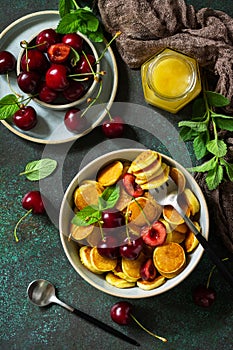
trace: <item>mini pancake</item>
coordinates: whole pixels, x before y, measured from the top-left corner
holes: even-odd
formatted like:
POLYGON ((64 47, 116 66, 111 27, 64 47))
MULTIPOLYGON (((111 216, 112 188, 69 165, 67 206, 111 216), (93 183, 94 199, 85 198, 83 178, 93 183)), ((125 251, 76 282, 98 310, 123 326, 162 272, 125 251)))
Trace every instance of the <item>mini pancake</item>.
POLYGON ((80 248, 79 252, 80 260, 85 267, 90 271, 96 274, 102 274, 102 272, 94 268, 94 267, 91 262, 90 253, 92 248, 91 248, 87 246, 84 246, 80 248))
POLYGON ((130 202, 127 208, 127 212, 129 213, 129 222, 131 222, 135 225, 138 226, 142 226, 147 224, 147 220, 151 222, 159 218, 159 217, 161 213, 161 208, 159 205, 145 197, 138 197, 138 198, 130 202), (142 209, 144 213, 144 215, 143 216, 142 209))
POLYGON ((185 240, 186 236, 186 235, 182 233, 175 230, 174 231, 167 233, 166 239, 166 243, 173 242, 177 243, 181 243, 185 240))
POLYGON ((140 289, 147 290, 151 290, 157 288, 163 284, 164 284, 166 280, 164 276, 158 276, 152 281, 144 281, 140 279, 137 281, 137 285, 140 289))
MULTIPOLYGON (((184 242, 184 246, 187 253, 189 253, 191 252, 198 246, 199 242, 196 237, 194 233, 193 232, 189 230, 189 231, 186 235, 185 241, 184 242)), ((197 222, 193 222, 193 223, 200 232, 200 226, 197 222)))
POLYGON ((158 153, 154 151, 150 150, 145 150, 136 157, 132 162, 128 171, 130 173, 134 173, 148 167, 149 166, 155 161, 156 161, 158 157, 158 153))
POLYGON ((177 243, 171 242, 160 246, 156 247, 154 251, 153 258, 154 264, 158 271, 161 275, 167 278, 172 278, 176 276, 185 268, 186 264, 186 258, 184 249, 177 243))
POLYGON ((178 190, 178 193, 180 193, 184 191, 186 184, 186 179, 183 173, 178 169, 174 167, 170 167, 170 171, 169 174, 170 176, 177 186, 178 190))
POLYGON ((122 269, 123 273, 127 276, 127 278, 138 280, 141 277, 140 272, 141 266, 146 259, 146 257, 142 252, 137 259, 133 260, 122 258, 122 269))
POLYGON ((147 182, 143 184, 138 183, 136 179, 136 181, 141 187, 142 189, 147 190, 160 187, 162 185, 168 180, 169 176, 169 171, 170 167, 164 163, 162 163, 162 167, 163 171, 157 176, 151 179, 147 182))
POLYGON ((133 278, 130 278, 123 273, 122 268, 120 264, 117 264, 116 268, 111 271, 115 274, 113 275, 115 275, 129 282, 134 282, 137 281, 133 278))
POLYGON ((103 190, 102 186, 101 186, 95 181, 90 181, 92 182, 87 182, 80 185, 75 191, 73 196, 75 205, 79 210, 81 210, 87 206, 90 205, 95 205, 98 203, 98 199, 101 194, 102 194, 103 190))
POLYGON ((120 186, 120 195, 118 200, 115 206, 117 207, 115 208, 121 211, 124 210, 132 199, 132 195, 131 197, 125 190, 123 186, 120 186))
POLYGON ((92 247, 90 253, 90 257, 92 266, 98 271, 101 272, 105 272, 113 270, 116 267, 117 263, 117 259, 111 259, 101 256, 98 252, 97 247, 92 247))
POLYGON ((92 233, 94 229, 94 225, 83 226, 79 226, 72 224, 71 225, 70 233, 72 238, 78 241, 82 240, 86 238, 92 233))
MULTIPOLYGON (((170 205, 165 205, 163 209, 163 216, 166 221, 170 224, 174 226, 176 225, 180 225, 180 224, 184 223, 184 220, 180 214, 170 205)), ((185 209, 183 206, 182 210, 183 209, 187 216, 190 216, 190 209, 186 207, 185 209)))
POLYGON ((86 239, 87 245, 91 246, 92 247, 97 246, 100 241, 101 241, 102 237, 101 232, 99 226, 95 226, 94 224, 94 228, 92 232, 86 239))
POLYGON ((121 161, 117 160, 109 164, 103 168, 98 172, 97 179, 98 183, 99 183, 103 186, 110 186, 114 184, 118 181, 121 176, 123 172, 123 164, 121 161))
POLYGON ((110 284, 118 288, 124 289, 125 288, 131 288, 135 286, 135 282, 129 282, 124 279, 123 279, 111 272, 108 272, 105 277, 106 281, 110 284))

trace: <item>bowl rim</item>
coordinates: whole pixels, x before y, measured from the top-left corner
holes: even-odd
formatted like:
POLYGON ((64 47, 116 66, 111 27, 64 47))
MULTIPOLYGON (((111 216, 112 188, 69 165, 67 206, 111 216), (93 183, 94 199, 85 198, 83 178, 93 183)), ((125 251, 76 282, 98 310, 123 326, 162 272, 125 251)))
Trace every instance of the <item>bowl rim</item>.
MULTIPOLYGON (((42 107, 48 109, 60 111, 75 107, 80 105, 86 102, 87 98, 91 96, 95 89, 98 83, 97 79, 93 79, 93 81, 91 85, 85 94, 79 99, 78 100, 66 103, 55 105, 48 103, 44 102, 37 98, 32 96, 30 93, 27 93, 28 96, 33 98, 33 101, 42 107)), ((98 62, 99 56, 97 51, 94 45, 88 37, 82 33, 78 31, 76 33, 83 38, 91 49, 95 58, 95 59, 98 63, 96 65, 96 70, 99 71, 100 69, 100 62, 98 62)), ((25 49, 21 48, 17 57, 16 70, 17 75, 19 75, 21 71, 20 64, 21 66, 21 59, 24 53, 25 49)), ((36 37, 39 33, 35 34, 33 34, 28 40, 29 43, 36 38, 36 37)), ((51 28, 54 29, 56 28, 51 28)))
MULTIPOLYGON (((146 149, 138 148, 131 148, 112 151, 98 157, 82 168, 74 177, 66 189, 60 208, 59 219, 59 229, 62 246, 66 256, 75 270, 84 280, 97 289, 107 294, 117 297, 134 299, 145 298, 159 295, 173 288, 186 279, 193 271, 199 262, 205 249, 199 244, 197 248, 192 253, 188 255, 188 263, 184 270, 177 276, 171 279, 167 279, 165 283, 159 287, 148 291, 143 290, 136 286, 128 289, 119 289, 107 283, 101 275, 94 274, 82 265, 78 255, 78 250, 76 258, 80 265, 79 267, 74 261, 73 256, 69 250, 69 245, 77 246, 77 243, 71 240, 69 243, 65 234, 63 216, 67 214, 67 210, 71 212, 72 197, 71 195, 79 182, 85 179, 84 175, 88 170, 97 168, 100 169, 103 165, 108 163, 112 160, 119 159, 126 159, 133 160, 135 156, 146 149), (103 281, 102 286, 99 282, 100 277, 103 281), (196 259, 191 261, 191 257, 196 259)), ((206 200, 200 187, 192 176, 182 165, 163 153, 157 152, 169 163, 174 165, 184 173, 188 184, 191 189, 195 188, 194 192, 201 203, 200 216, 204 218, 204 225, 203 229, 205 238, 208 239, 209 231, 209 215, 206 200)), ((91 173, 95 173, 94 169, 91 173)))

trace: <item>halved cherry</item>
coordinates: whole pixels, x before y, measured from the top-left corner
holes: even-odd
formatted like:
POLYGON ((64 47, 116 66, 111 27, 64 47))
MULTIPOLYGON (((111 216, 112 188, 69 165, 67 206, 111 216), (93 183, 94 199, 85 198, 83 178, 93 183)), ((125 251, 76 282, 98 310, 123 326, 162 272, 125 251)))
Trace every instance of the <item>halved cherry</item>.
POLYGON ((127 193, 130 195, 135 198, 140 197, 143 195, 144 191, 139 185, 135 182, 136 178, 133 174, 127 173, 123 176, 123 184, 127 193))
POLYGON ((151 226, 147 226, 143 227, 141 231, 141 235, 143 239, 144 243, 145 243, 150 246, 154 247, 160 245, 161 245, 165 242, 167 233, 166 234, 166 229, 165 225, 161 222, 159 221, 155 221, 151 226))
POLYGON ((153 262, 153 260, 154 259, 150 258, 144 262, 141 267, 140 272, 140 273, 142 280, 149 281, 153 281, 155 279, 157 272, 153 262))
POLYGON ((49 60, 53 63, 62 63, 66 61, 68 59, 71 49, 69 45, 62 43, 57 43, 52 45, 48 48, 47 52, 49 60))

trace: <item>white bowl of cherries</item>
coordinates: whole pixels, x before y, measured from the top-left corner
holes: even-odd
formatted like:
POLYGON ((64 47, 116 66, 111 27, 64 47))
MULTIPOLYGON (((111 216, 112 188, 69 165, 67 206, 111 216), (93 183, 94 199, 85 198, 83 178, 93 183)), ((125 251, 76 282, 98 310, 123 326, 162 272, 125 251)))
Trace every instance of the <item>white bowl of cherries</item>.
POLYGON ((22 48, 17 59, 17 83, 21 90, 33 98, 34 101, 43 107, 55 110, 64 110, 78 106, 86 102, 88 98, 93 94, 98 83, 98 74, 100 65, 98 61, 98 54, 93 44, 86 36, 81 33, 70 33, 62 35, 57 33, 53 28, 46 28, 32 37, 27 41, 20 42, 22 48))

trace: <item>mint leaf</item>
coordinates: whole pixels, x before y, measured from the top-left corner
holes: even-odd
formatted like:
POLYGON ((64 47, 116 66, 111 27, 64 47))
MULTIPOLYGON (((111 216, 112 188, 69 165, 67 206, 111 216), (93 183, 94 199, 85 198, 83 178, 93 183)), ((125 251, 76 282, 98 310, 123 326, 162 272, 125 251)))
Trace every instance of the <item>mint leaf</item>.
POLYGON ((203 132, 207 130, 208 129, 207 122, 205 121, 201 122, 187 121, 182 121, 178 123, 178 125, 179 127, 184 126, 188 127, 197 132, 203 132))
POLYGON ((1 99, 0 100, 0 120, 6 119, 9 117, 13 116, 13 115, 16 111, 20 109, 20 108, 18 105, 18 99, 15 94, 10 94, 5 96, 1 99))
POLYGON ((205 181, 206 179, 207 186, 209 190, 213 190, 216 189, 223 179, 223 170, 222 166, 217 163, 215 168, 212 169, 208 171, 207 175, 205 181))
POLYGON ((206 145, 207 150, 211 153, 218 157, 222 157, 226 155, 227 151, 227 147, 226 143, 222 140, 214 139, 215 140, 208 141, 206 145))
POLYGON ((180 136, 183 141, 189 141, 194 139, 198 134, 197 132, 189 128, 190 127, 183 126, 182 128, 181 126, 180 132, 180 136))
POLYGON ((197 98, 194 102, 192 108, 192 117, 194 118, 202 116, 204 116, 206 112, 206 108, 204 99, 202 98, 197 98))
POLYGON ((110 186, 105 189, 102 194, 101 197, 105 202, 105 208, 103 209, 108 209, 114 207, 114 206, 119 198, 120 192, 120 187, 117 185, 113 186, 110 186))
POLYGON ((223 107, 229 105, 230 101, 229 99, 222 95, 218 93, 211 91, 205 91, 205 92, 207 99, 208 103, 213 107, 223 107))
POLYGON ((73 1, 71 0, 59 0, 59 8, 58 6, 60 16, 61 18, 63 17, 72 10, 73 6, 73 1))
POLYGON ((103 42, 104 38, 104 37, 103 33, 101 29, 100 28, 97 32, 93 33, 89 33, 89 35, 88 36, 91 41, 96 42, 103 42))
POLYGON ((44 159, 33 161, 28 163, 25 168, 24 172, 21 172, 20 175, 26 175, 27 179, 31 181, 37 181, 46 177, 50 175, 55 170, 57 165, 57 161, 49 158, 44 158, 44 159))
POLYGON ((231 131, 233 131, 233 118, 231 117, 227 118, 223 117, 225 118, 220 117, 222 118, 215 118, 215 122, 217 127, 220 129, 231 131))
POLYGON ((202 165, 186 169, 192 172, 205 172, 215 168, 215 167, 217 163, 217 159, 218 158, 214 157, 204 163, 202 165))
POLYGON ((209 134, 207 133, 201 133, 194 139, 193 144, 194 153, 195 153, 197 159, 201 159, 202 158, 206 155, 207 151, 206 145, 209 134))
POLYGON ((87 226, 101 220, 101 213, 98 209, 98 207, 93 205, 94 206, 88 206, 77 212, 73 218, 71 222, 76 225, 79 226, 87 226))
POLYGON ((233 182, 233 164, 231 164, 226 161, 222 158, 220 160, 220 164, 224 166, 226 170, 228 176, 231 182, 232 180, 233 182))
POLYGON ((64 16, 61 20, 60 20, 56 29, 57 32, 61 34, 64 34, 71 33, 79 31, 80 26, 81 24, 81 20, 76 18, 78 17, 74 14, 69 13, 65 15, 64 16))

